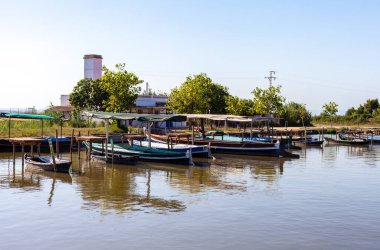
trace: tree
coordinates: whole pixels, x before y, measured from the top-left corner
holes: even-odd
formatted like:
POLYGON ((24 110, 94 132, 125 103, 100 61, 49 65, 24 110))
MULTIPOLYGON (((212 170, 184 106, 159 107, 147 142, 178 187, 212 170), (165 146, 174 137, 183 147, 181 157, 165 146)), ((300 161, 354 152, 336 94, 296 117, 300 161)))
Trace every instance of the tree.
POLYGON ((178 113, 191 113, 200 114, 209 113, 224 114, 226 107, 226 99, 229 95, 227 87, 221 85, 213 82, 204 72, 200 74, 187 77, 185 82, 182 83, 181 86, 172 89, 168 103, 168 107, 174 111, 178 113))
POLYGON ((242 99, 236 96, 228 96, 226 102, 226 112, 229 114, 235 115, 239 115, 246 116, 253 115, 253 101, 251 100, 246 99, 242 99))
POLYGON ((109 95, 108 101, 104 105, 106 111, 111 112, 120 112, 125 111, 134 105, 134 103, 141 89, 138 85, 142 83, 143 81, 139 79, 136 75, 125 70, 125 64, 116 64, 116 71, 112 71, 104 66, 103 69, 103 75, 101 79, 101 88, 105 90, 109 95))
POLYGON ((322 115, 329 116, 330 118, 331 128, 332 126, 332 120, 335 115, 336 117, 336 115, 338 111, 338 105, 334 102, 330 102, 326 104, 321 108, 323 108, 322 115))
POLYGON ((260 114, 280 114, 282 110, 285 101, 285 97, 281 96, 281 87, 280 85, 278 86, 271 86, 267 89, 262 89, 258 87, 255 88, 252 92, 253 96, 254 96, 253 100, 253 104, 255 113, 260 114))
POLYGON ((289 125, 300 125, 304 126, 306 125, 310 125, 311 119, 311 112, 309 112, 304 104, 302 104, 294 102, 290 102, 286 104, 285 104, 283 108, 283 113, 282 111, 281 115, 287 122, 288 120, 289 125))
POLYGON ((363 105, 365 114, 368 114, 368 116, 372 117, 379 107, 380 107, 378 99, 367 99, 365 103, 363 105))
POLYGON ((69 99, 71 105, 80 110, 87 109, 90 107, 90 98, 91 88, 93 81, 93 80, 89 78, 86 78, 79 81, 70 94, 69 99))
POLYGON ((69 97, 70 103, 73 106, 78 110, 85 110, 85 109, 89 110, 104 111, 105 109, 105 104, 107 103, 109 96, 108 92, 102 88, 100 79, 94 80, 90 78, 87 78, 80 80, 74 88, 69 97))

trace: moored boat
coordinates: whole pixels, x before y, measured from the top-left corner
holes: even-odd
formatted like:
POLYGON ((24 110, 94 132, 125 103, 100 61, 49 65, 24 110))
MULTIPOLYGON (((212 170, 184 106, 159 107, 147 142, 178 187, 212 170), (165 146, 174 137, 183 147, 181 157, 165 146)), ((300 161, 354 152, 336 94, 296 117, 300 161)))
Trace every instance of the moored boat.
POLYGON ((351 139, 345 138, 346 139, 341 138, 337 139, 328 137, 326 137, 324 138, 327 143, 339 144, 344 145, 358 145, 356 146, 365 145, 369 145, 370 141, 366 139, 352 138, 351 139))
MULTIPOLYGON (((193 156, 202 157, 208 157, 210 153, 209 150, 208 146, 204 145, 179 144, 170 144, 157 140, 152 139, 150 143, 152 148, 163 150, 166 150, 172 152, 178 152, 185 153, 190 150, 193 156)), ((139 141, 135 141, 133 142, 136 146, 140 145, 145 147, 149 147, 149 141, 145 140, 140 142, 139 141)))
POLYGON ((323 144, 324 140, 320 140, 317 138, 313 138, 309 137, 311 138, 306 138, 306 141, 305 139, 297 140, 293 141, 294 144, 298 146, 321 146, 323 144))
POLYGON ((117 155, 112 158, 112 154, 111 157, 105 157, 105 155, 103 154, 96 154, 96 153, 91 155, 91 158, 95 160, 104 162, 109 163, 119 164, 128 165, 132 165, 136 164, 139 158, 139 156, 125 156, 117 155))
MULTIPOLYGON (((280 148, 280 142, 272 143, 246 141, 241 142, 233 141, 211 140, 209 139, 194 139, 194 145, 209 145, 212 153, 227 154, 247 155, 256 156, 269 156, 280 157, 278 156, 287 157, 298 157, 300 156, 285 151, 280 148)), ((167 136, 163 135, 152 134, 151 136, 156 140, 165 141, 167 140, 167 136)), ((178 137, 175 141, 178 143, 184 143, 187 141, 178 137)))
POLYGON ((29 165, 34 166, 46 171, 59 172, 68 173, 70 169, 71 163, 71 161, 59 159, 57 157, 55 160, 55 165, 51 157, 47 156, 46 157, 38 156, 33 156, 25 155, 25 163, 29 165))
MULTIPOLYGON (((141 161, 161 162, 172 163, 184 163, 189 164, 191 161, 191 157, 188 153, 180 152, 173 152, 165 150, 156 149, 142 146, 138 146, 134 145, 132 146, 121 144, 114 144, 113 149, 111 144, 106 144, 108 157, 112 157, 112 155, 115 157, 134 156, 138 156, 141 161)), ((98 155, 104 155, 105 150, 102 148, 102 144, 98 143, 92 143, 92 152, 98 155)), ((87 148, 91 148, 88 142, 84 143, 87 148)))

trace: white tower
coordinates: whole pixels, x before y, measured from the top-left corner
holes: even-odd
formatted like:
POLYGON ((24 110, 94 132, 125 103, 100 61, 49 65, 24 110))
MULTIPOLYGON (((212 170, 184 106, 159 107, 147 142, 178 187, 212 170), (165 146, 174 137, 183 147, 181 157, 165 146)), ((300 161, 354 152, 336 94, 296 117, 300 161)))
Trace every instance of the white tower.
POLYGON ((84 78, 90 78, 94 80, 97 79, 101 78, 102 74, 102 59, 103 59, 101 55, 91 54, 86 54, 88 55, 84 55, 83 60, 84 58, 84 78))

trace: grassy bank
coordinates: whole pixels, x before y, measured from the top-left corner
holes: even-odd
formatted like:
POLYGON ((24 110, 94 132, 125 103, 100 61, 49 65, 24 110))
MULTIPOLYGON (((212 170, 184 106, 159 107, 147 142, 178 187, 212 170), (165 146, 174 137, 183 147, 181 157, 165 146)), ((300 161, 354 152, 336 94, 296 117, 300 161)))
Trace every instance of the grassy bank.
MULTIPOLYGON (((11 121, 11 137, 40 137, 42 133, 41 128, 41 121, 31 121, 11 121)), ((74 129, 76 135, 80 131, 82 135, 86 135, 89 133, 93 135, 96 134, 105 134, 105 126, 95 126, 79 128, 74 128, 65 124, 62 128, 62 132, 63 136, 71 136, 72 130, 74 129)), ((60 135, 61 127, 57 124, 50 124, 49 122, 45 122, 43 128, 43 136, 55 136, 55 132, 57 129, 60 135)), ((0 138, 8 138, 9 134, 8 120, 0 120, 0 138)), ((120 133, 125 131, 116 126, 116 124, 109 125, 109 133, 120 133)))
MULTIPOLYGON (((11 121, 11 137, 41 137, 41 121, 11 121)), ((323 128, 327 131, 334 131, 344 129, 359 129, 380 128, 380 123, 367 123, 359 124, 338 123, 329 124, 331 123, 317 123, 305 128, 319 130, 323 128)), ((72 130, 74 129, 76 136, 80 130, 82 135, 87 135, 88 133, 92 135, 105 134, 105 127, 103 123, 96 126, 78 128, 74 128, 65 123, 62 130, 64 136, 71 136, 72 130)), ((44 126, 43 136, 55 136, 55 132, 57 129, 60 135, 60 126, 56 124, 51 124, 47 122, 44 126)), ((8 120, 0 120, 0 138, 8 138, 8 120)), ((126 131, 116 126, 116 124, 111 124, 109 127, 109 132, 110 134, 126 132, 126 131)), ((228 127, 226 132, 241 132, 245 130, 241 127, 237 128, 228 127)), ((224 130, 224 126, 219 127, 206 125, 205 130, 224 130)), ((305 129, 302 127, 289 127, 286 129, 296 131, 305 129)), ((134 133, 141 132, 141 129, 133 128, 129 128, 130 131, 134 133)), ((280 131, 286 128, 282 126, 276 126, 273 128, 280 131)), ((191 130, 185 130, 189 128, 185 128, 182 132, 187 132, 191 133, 191 130)), ((250 126, 247 126, 245 131, 249 131, 250 126)))

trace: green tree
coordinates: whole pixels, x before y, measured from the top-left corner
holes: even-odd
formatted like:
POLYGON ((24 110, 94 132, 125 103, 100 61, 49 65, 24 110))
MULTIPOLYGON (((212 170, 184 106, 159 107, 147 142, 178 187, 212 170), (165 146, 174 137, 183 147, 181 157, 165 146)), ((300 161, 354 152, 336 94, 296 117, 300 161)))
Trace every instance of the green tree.
POLYGON ((257 87, 252 91, 253 97, 254 95, 253 101, 254 109, 255 113, 260 114, 273 114, 277 115, 281 113, 285 100, 285 96, 284 98, 281 94, 281 87, 280 85, 278 86, 271 86, 267 88, 269 89, 262 89, 258 87, 257 87))
POLYGON ((226 107, 226 99, 229 95, 228 90, 225 86, 215 83, 204 73, 187 77, 185 82, 182 83, 181 86, 172 89, 168 103, 168 107, 174 111, 178 113, 190 113, 201 114, 205 113, 224 114, 226 107))
POLYGON ((246 99, 242 99, 236 96, 228 96, 226 100, 226 110, 227 114, 238 115, 246 116, 253 115, 253 101, 251 100, 246 99))
POLYGON ((112 71, 104 66, 103 69, 103 75, 101 79, 101 88, 107 92, 109 96, 108 100, 104 104, 105 110, 109 112, 120 112, 125 111, 134 105, 134 103, 141 89, 138 85, 142 83, 143 81, 139 79, 136 75, 125 70, 125 64, 116 64, 116 71, 112 71))
POLYGON ((311 123, 311 112, 309 112, 304 104, 302 104, 294 102, 290 102, 286 104, 285 104, 283 108, 283 112, 281 113, 281 117, 283 117, 285 121, 288 121, 288 124, 297 126, 301 125, 303 126, 312 124, 311 123))
POLYGON ((338 111, 338 105, 334 102, 330 102, 325 104, 324 104, 322 108, 323 108, 322 115, 330 117, 330 122, 332 128, 332 121, 333 117, 335 117, 338 111))
POLYGON ((70 104, 76 108, 77 109, 82 110, 86 109, 90 109, 91 103, 90 99, 91 93, 90 95, 93 82, 93 80, 89 78, 85 78, 85 79, 80 80, 76 85, 71 93, 70 92, 69 98, 70 104))
POLYGON ((368 99, 363 105, 365 114, 368 114, 368 116, 372 117, 376 112, 379 107, 380 107, 378 99, 368 99))
POLYGON ((79 110, 85 110, 85 109, 89 110, 104 111, 105 109, 105 103, 107 103, 109 96, 106 90, 102 89, 101 81, 100 79, 94 80, 90 78, 86 78, 81 80, 80 80, 74 88, 69 97, 70 103, 74 107, 79 110))

